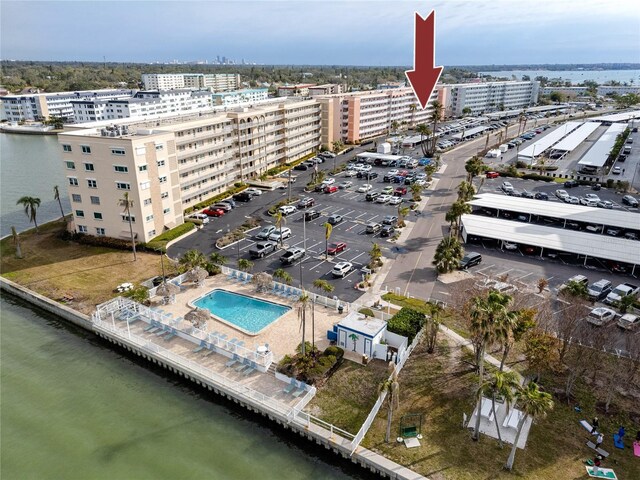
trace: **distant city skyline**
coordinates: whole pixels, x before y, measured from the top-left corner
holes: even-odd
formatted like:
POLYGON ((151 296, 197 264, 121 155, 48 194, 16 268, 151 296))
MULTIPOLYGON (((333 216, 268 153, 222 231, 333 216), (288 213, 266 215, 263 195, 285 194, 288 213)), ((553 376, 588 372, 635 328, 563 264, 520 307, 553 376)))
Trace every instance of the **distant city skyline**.
POLYGON ((592 63, 640 63, 640 11, 633 1, 582 0, 579 4, 566 0, 539 0, 535 2, 496 0, 420 2, 408 1, 259 1, 210 2, 172 1, 27 1, 3 0, 0 4, 0 56, 3 60, 92 61, 167 63, 175 58, 185 62, 204 61, 211 62, 220 56, 260 64, 292 64, 389 66, 411 65, 413 60, 414 11, 427 15, 432 7, 436 12, 436 62, 440 65, 458 65, 592 63))

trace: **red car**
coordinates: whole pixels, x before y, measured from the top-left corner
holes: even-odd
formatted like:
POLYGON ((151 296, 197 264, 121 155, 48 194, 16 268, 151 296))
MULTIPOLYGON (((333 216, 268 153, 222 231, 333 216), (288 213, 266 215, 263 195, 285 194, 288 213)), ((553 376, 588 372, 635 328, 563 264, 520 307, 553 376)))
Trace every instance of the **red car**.
POLYGON ((399 176, 406 177, 410 174, 409 173, 407 170, 401 170, 398 174, 399 176))
POLYGON ((497 178, 501 175, 497 172, 493 171, 490 171, 486 173, 486 178, 490 179, 495 178, 497 178))
POLYGON ((203 211, 203 213, 209 216, 216 217, 222 217, 225 213, 222 209, 214 208, 208 208, 203 211))
POLYGON ((325 187, 324 192, 324 193, 329 194, 334 193, 338 191, 338 187, 333 185, 332 185, 325 187))
POLYGON ((405 187, 397 187, 394 192, 394 195, 397 196, 402 196, 406 194, 407 192, 407 188, 405 187))
POLYGON ((344 242, 335 242, 330 244, 329 244, 327 252, 330 255, 335 255, 339 253, 344 251, 348 245, 344 242))

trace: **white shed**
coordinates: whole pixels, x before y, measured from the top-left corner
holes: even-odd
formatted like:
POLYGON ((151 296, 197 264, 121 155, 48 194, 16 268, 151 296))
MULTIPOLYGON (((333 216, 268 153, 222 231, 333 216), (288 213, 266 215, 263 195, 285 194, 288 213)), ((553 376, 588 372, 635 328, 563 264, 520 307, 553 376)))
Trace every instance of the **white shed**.
POLYGON ((376 345, 380 344, 384 337, 387 325, 385 321, 374 318, 367 318, 363 315, 357 312, 351 312, 342 320, 337 324, 337 342, 338 346, 346 350, 352 351, 367 355, 369 358, 373 358, 373 353, 376 345))

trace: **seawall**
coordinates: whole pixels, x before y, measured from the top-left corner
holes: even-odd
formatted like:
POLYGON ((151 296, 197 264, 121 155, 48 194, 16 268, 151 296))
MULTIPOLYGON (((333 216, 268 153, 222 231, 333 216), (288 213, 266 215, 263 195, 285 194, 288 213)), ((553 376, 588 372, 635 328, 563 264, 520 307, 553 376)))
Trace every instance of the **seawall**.
POLYGON ((117 346, 170 371, 229 400, 278 424, 297 433, 308 440, 329 450, 373 473, 382 478, 409 480, 418 480, 424 477, 378 454, 360 446, 351 455, 351 442, 337 434, 320 426, 304 420, 304 415, 298 416, 269 408, 257 400, 241 395, 224 385, 216 382, 196 369, 173 362, 160 352, 151 350, 131 339, 123 338, 93 324, 88 316, 74 310, 0 276, 0 289, 73 324, 89 331, 117 346))

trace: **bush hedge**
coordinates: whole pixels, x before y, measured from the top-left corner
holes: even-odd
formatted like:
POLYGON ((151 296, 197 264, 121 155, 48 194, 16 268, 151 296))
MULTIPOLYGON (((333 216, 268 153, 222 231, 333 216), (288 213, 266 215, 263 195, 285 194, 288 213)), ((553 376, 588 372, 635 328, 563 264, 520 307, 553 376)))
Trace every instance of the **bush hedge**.
MULTIPOLYGON (((305 342, 307 346, 307 354, 304 358, 299 353, 293 356, 285 355, 278 365, 278 371, 284 374, 295 378, 308 384, 315 384, 320 380, 330 376, 341 364, 344 354, 344 350, 336 346, 330 346, 321 353, 317 349, 313 350, 309 342, 305 342)), ((301 349, 299 345, 298 351, 301 349)))
POLYGON ((185 209, 184 214, 186 215, 196 210, 200 210, 206 208, 212 204, 216 203, 240 192, 246 189, 248 185, 242 182, 235 182, 234 187, 222 193, 216 195, 185 209))
POLYGON ((553 182, 555 178, 546 175, 542 175, 534 173, 529 173, 522 175, 520 178, 526 179, 537 180, 548 182, 553 182))
POLYGON ((425 314, 410 308, 404 307, 388 321, 387 328, 390 332, 407 337, 410 344, 424 324, 426 320, 425 314))
POLYGON ((196 228, 195 223, 190 222, 187 222, 165 232, 149 241, 146 245, 151 249, 161 249, 163 252, 168 242, 173 240, 179 237, 196 228))
MULTIPOLYGON (((131 240, 101 236, 97 236, 81 233, 73 233, 65 230, 58 236, 65 241, 70 241, 85 245, 115 249, 117 250, 132 251, 131 240)), ((136 243, 136 250, 154 253, 158 253, 158 250, 153 246, 147 243, 136 243)), ((190 224, 192 228, 196 228, 193 224, 190 224)))

